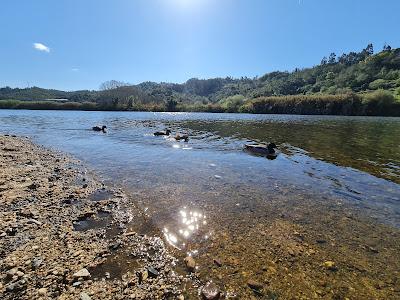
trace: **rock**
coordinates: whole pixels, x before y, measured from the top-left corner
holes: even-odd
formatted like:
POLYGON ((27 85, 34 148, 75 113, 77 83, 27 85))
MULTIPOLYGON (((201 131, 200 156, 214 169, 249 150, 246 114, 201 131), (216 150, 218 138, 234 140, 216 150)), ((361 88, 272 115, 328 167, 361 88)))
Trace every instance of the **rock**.
POLYGON ((147 280, 148 276, 148 271, 146 270, 139 272, 138 272, 137 276, 138 274, 139 283, 141 283, 146 280, 147 280))
POLYGON ((219 267, 223 266, 222 265, 221 261, 217 259, 214 259, 213 262, 219 267))
POLYGON ((332 271, 336 271, 338 269, 335 263, 336 262, 330 261, 325 261, 323 264, 323 266, 327 269, 332 271))
POLYGON ((177 295, 177 300, 184 300, 185 299, 183 295, 179 295, 178 297, 177 295))
POLYGON ((17 214, 23 217, 30 218, 34 217, 34 214, 31 210, 27 209, 23 209, 21 210, 17 213, 17 214))
POLYGON ((221 292, 217 285, 216 285, 212 282, 208 282, 201 290, 201 294, 204 300, 215 300, 220 298, 221 292))
POLYGON ((15 227, 10 227, 6 228, 6 234, 9 236, 15 236, 17 232, 17 228, 15 227))
POLYGON ((84 268, 75 273, 73 275, 74 278, 89 278, 91 276, 89 272, 86 268, 84 268))
POLYGON ((25 274, 21 271, 17 271, 16 274, 18 277, 21 277, 25 274))
POLYGON ((16 291, 20 291, 26 288, 27 284, 26 280, 22 279, 14 283, 9 284, 6 288, 6 291, 11 292, 16 291))
POLYGON ((91 298, 87 293, 83 292, 80 294, 80 300, 91 300, 91 298))
POLYGON ((263 288, 263 284, 257 281, 250 279, 247 283, 248 286, 252 289, 257 290, 261 290, 263 288))
POLYGON ((136 232, 132 231, 130 232, 128 232, 124 233, 124 236, 131 236, 136 234, 136 232))
POLYGON ((17 274, 18 270, 18 268, 16 267, 14 268, 13 268, 7 271, 6 276, 7 274, 7 278, 11 278, 17 274))
POLYGON ((196 267, 196 263, 194 259, 192 258, 194 257, 189 256, 184 259, 184 260, 186 267, 188 270, 188 271, 192 272, 194 271, 196 267))
POLYGON ((28 186, 27 187, 32 190, 35 190, 39 188, 41 186, 37 183, 33 183, 28 186))
POLYGON ((81 281, 77 281, 72 284, 73 287, 77 287, 81 285, 83 283, 81 281))
POLYGON ((45 288, 41 288, 38 290, 38 294, 43 296, 47 294, 47 289, 45 288))
POLYGON ((378 252, 380 251, 375 248, 367 245, 366 248, 369 252, 376 253, 380 253, 378 252))
POLYGON ((120 248, 122 245, 123 247, 123 245, 122 241, 118 241, 115 243, 110 245, 109 248, 111 250, 116 250, 120 248))
POLYGON ((33 259, 32 262, 31 266, 33 270, 36 270, 37 269, 42 265, 43 261, 40 257, 37 257, 33 259))
POLYGON ((154 278, 156 278, 159 274, 159 273, 156 269, 152 267, 148 267, 147 270, 149 277, 154 278))
POLYGON ((27 223, 30 224, 42 225, 42 222, 39 221, 34 219, 28 219, 27 223))

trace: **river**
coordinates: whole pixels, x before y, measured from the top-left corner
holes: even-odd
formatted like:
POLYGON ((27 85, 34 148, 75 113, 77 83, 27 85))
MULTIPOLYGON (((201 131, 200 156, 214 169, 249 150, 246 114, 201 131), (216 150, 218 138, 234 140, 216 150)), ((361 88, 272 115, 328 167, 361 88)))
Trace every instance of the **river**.
POLYGON ((284 298, 295 293, 310 296, 310 290, 321 291, 320 297, 331 293, 350 295, 354 293, 390 297, 396 293, 395 270, 399 263, 394 261, 390 267, 390 253, 395 254, 399 249, 400 203, 400 118, 315 116, 186 113, 111 112, 0 110, 0 132, 29 136, 39 144, 69 153, 80 159, 103 177, 105 181, 125 189, 147 216, 145 223, 133 224, 133 228, 146 234, 161 234, 166 242, 178 253, 189 254, 200 261, 199 275, 209 277, 224 286, 227 292, 248 295, 240 287, 249 277, 268 283, 270 298, 277 294, 284 298), (279 149, 278 158, 271 160, 244 152, 243 145, 250 142, 275 142, 279 149), (339 263, 338 271, 329 276, 338 276, 334 284, 320 282, 324 270, 319 267, 325 260, 339 263), (174 132, 187 133, 191 137, 187 143, 166 137, 155 137, 152 132, 169 128, 174 132), (107 133, 92 132, 91 127, 98 124, 107 126, 107 133), (222 261, 222 267, 215 270, 213 260, 222 261), (376 288, 377 272, 384 286, 376 288))

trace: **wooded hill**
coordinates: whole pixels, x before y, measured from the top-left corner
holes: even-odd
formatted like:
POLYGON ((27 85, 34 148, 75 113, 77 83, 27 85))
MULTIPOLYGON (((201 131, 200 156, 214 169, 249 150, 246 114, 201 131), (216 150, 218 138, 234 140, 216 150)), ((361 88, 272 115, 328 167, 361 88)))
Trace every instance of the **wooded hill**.
POLYGON ((99 91, 80 91, 68 92, 37 88, 14 89, 7 87, 0 89, 0 99, 21 101, 0 101, 0 108, 77 109, 136 110, 171 111, 251 112, 256 113, 295 113, 318 114, 400 115, 400 48, 396 49, 386 46, 381 52, 374 54, 373 44, 358 52, 345 53, 339 56, 333 53, 323 58, 320 64, 310 68, 296 69, 291 72, 283 72, 279 71, 268 73, 258 78, 224 78, 202 79, 192 78, 182 84, 146 82, 135 85, 112 80, 102 84, 99 91), (54 104, 50 99, 68 99, 54 104))

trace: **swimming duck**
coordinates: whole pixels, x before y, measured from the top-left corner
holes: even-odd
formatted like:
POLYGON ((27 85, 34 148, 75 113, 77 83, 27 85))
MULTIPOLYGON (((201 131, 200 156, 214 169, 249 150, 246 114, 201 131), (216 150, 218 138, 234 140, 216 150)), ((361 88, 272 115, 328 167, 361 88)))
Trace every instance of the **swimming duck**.
POLYGON ((262 144, 247 144, 245 145, 245 149, 249 151, 254 153, 266 155, 268 157, 274 158, 277 156, 277 152, 273 149, 277 148, 277 147, 275 143, 269 143, 268 145, 262 144))
POLYGON ((98 126, 96 126, 92 127, 92 130, 95 131, 99 131, 106 132, 106 128, 107 128, 104 124, 102 127, 98 126))
POLYGON ((189 138, 190 137, 186 134, 180 135, 181 134, 176 134, 174 138, 176 139, 174 140, 181 141, 179 140, 184 140, 184 142, 188 142, 189 138))
POLYGON ((169 129, 164 130, 166 131, 160 131, 154 132, 154 135, 157 136, 169 136, 171 132, 171 130, 169 129))

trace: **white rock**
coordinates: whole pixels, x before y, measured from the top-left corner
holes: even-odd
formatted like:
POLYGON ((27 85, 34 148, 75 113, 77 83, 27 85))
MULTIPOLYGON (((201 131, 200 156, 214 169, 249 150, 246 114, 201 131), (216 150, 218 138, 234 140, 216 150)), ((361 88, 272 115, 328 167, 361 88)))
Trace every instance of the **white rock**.
POLYGON ((89 272, 86 268, 84 268, 75 273, 73 275, 74 278, 87 278, 91 276, 89 272))
POLYGON ((46 295, 47 293, 47 289, 45 288, 41 288, 38 290, 38 294, 41 295, 46 295))
POLYGON ((83 291, 80 295, 80 300, 91 300, 90 296, 88 294, 84 292, 83 291))

